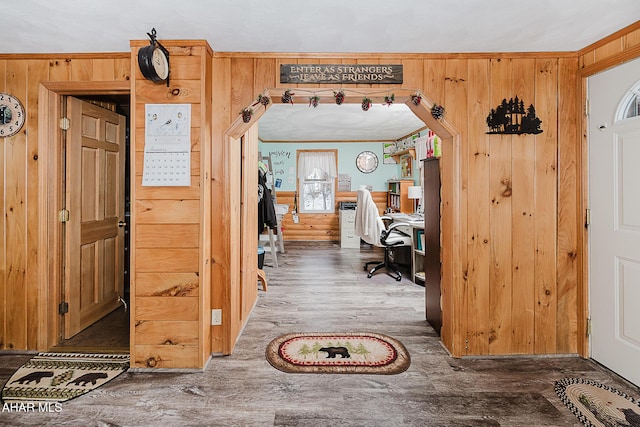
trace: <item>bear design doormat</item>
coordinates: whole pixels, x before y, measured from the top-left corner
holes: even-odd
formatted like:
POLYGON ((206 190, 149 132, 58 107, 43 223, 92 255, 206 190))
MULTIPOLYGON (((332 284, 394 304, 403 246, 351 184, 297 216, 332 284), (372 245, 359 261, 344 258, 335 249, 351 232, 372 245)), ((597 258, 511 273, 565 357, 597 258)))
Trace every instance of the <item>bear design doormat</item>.
POLYGON ((590 427, 640 427, 640 402, 636 399, 607 385, 593 381, 580 378, 566 378, 555 382, 555 391, 562 401, 580 421, 584 425, 590 427))
POLYGON ((5 384, 1 394, 3 402, 63 402, 84 394, 108 382, 127 370, 129 366, 129 355, 115 354, 48 353, 40 353, 19 368, 5 384))
POLYGON ((266 358, 272 366, 279 370, 290 373, 356 373, 379 374, 397 374, 406 370, 410 365, 410 356, 403 344, 394 338, 382 334, 372 333, 294 333, 281 336, 271 341, 268 345, 266 351, 266 358))

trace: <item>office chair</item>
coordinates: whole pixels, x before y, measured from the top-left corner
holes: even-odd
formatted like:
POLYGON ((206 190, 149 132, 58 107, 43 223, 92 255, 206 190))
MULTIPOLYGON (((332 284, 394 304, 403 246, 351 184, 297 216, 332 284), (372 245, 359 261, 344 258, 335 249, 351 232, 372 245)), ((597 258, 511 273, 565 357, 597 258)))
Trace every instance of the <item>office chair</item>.
POLYGON ((367 277, 371 278, 373 274, 382 269, 386 269, 389 276, 393 277, 397 281, 401 281, 402 275, 398 267, 393 260, 392 253, 394 249, 403 246, 411 246, 411 236, 397 228, 401 226, 407 226, 410 224, 398 222, 391 222, 386 226, 385 221, 391 221, 391 218, 385 216, 381 217, 369 191, 365 188, 358 188, 355 224, 355 234, 364 240, 365 242, 385 249, 384 261, 371 261, 364 264, 364 271, 369 270, 367 277), (370 270, 369 265, 378 264, 370 270))

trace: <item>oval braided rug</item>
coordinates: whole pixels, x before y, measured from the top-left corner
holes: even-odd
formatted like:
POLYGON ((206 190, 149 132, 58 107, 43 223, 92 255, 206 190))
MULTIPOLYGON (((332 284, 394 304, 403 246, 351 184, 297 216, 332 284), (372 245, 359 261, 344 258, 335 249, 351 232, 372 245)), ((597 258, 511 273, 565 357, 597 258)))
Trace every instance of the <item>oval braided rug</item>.
POLYGON ((266 358, 272 366, 279 370, 290 373, 356 373, 379 374, 397 374, 406 370, 410 364, 410 356, 404 345, 394 338, 381 334, 364 332, 366 333, 294 333, 281 336, 271 341, 268 345, 266 351, 266 358))
POLYGON ((584 425, 590 427, 609 427, 613 426, 620 427, 640 427, 640 401, 612 387, 590 380, 579 378, 566 378, 555 382, 555 391, 562 401, 580 421, 584 425))

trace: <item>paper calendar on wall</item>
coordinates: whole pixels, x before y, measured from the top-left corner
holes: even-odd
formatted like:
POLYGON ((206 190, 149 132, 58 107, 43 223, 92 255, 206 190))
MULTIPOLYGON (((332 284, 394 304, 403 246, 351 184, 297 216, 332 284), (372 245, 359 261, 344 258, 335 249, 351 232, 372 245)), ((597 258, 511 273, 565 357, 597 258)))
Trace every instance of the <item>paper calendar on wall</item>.
POLYGON ((191 150, 190 130, 191 121, 191 104, 145 104, 145 135, 144 158, 142 186, 191 186, 190 166, 191 150))

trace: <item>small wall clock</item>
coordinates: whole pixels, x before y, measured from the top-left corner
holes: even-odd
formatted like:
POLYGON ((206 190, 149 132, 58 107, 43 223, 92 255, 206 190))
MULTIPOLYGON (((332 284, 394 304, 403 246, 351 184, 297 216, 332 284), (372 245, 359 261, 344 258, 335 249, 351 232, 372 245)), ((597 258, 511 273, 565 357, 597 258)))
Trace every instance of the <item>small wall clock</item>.
POLYGON ((169 52, 157 41, 155 27, 150 34, 149 32, 150 44, 138 50, 138 64, 142 74, 146 79, 157 82, 167 81, 168 86, 169 72, 169 52))
POLYGON ((25 110, 21 102, 14 96, 10 94, 0 92, 0 137, 11 137, 20 131, 25 122, 25 110))
POLYGON ((364 151, 357 155, 356 161, 356 165, 359 170, 364 173, 370 173, 376 170, 378 166, 378 157, 374 152, 370 151, 364 151))

